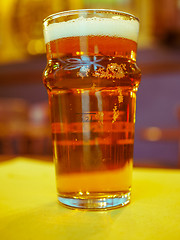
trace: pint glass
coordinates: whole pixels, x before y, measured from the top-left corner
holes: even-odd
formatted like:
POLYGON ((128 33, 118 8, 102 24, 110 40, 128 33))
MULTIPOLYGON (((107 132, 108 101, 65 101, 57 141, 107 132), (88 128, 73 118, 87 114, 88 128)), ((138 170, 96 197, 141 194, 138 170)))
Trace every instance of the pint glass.
POLYGON ((134 132, 136 101, 136 94, 140 81, 141 73, 136 64, 137 39, 139 28, 139 20, 132 15, 120 11, 91 9, 82 9, 63 12, 51 15, 44 20, 44 35, 47 53, 47 65, 43 75, 44 84, 47 89, 51 114, 51 120, 53 151, 53 156, 55 164, 58 199, 61 204, 71 207, 96 210, 101 209, 109 209, 125 205, 130 202, 133 158, 134 132))

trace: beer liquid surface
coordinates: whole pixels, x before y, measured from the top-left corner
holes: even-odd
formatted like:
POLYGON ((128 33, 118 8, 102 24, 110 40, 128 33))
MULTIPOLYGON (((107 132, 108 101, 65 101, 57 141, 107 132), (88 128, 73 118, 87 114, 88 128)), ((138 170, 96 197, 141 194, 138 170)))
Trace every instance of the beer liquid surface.
POLYGON ((136 93, 140 80, 140 72, 132 58, 136 51, 136 43, 131 40, 125 39, 114 39, 113 43, 118 47, 109 49, 110 43, 108 40, 101 45, 102 39, 97 40, 93 42, 87 39, 88 43, 86 49, 88 55, 84 54, 79 44, 80 40, 71 38, 61 39, 47 43, 47 52, 50 60, 44 74, 44 83, 48 90, 49 99, 51 111, 52 131, 54 158, 56 166, 57 185, 58 193, 62 196, 70 197, 75 196, 83 198, 90 198, 99 193, 100 196, 109 196, 117 192, 122 193, 130 192, 131 184, 134 138, 134 131, 136 100, 136 93))
POLYGON ((50 59, 55 59, 60 58, 64 56, 76 56, 80 55, 91 56, 95 55, 98 56, 103 56, 124 57, 130 59, 134 61, 136 60, 136 56, 137 46, 136 42, 132 41, 133 40, 118 37, 104 36, 80 36, 82 37, 76 36, 78 37, 73 37, 63 38, 49 42, 47 44, 47 57, 50 61, 50 59))

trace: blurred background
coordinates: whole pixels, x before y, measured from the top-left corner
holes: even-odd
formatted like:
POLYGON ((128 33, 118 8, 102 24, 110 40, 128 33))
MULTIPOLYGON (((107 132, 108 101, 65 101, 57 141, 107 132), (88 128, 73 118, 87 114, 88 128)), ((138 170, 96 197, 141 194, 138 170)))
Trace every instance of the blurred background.
POLYGON ((142 71, 142 79, 137 96, 137 108, 134 162, 135 166, 161 167, 176 168, 180 166, 180 0, 65 0, 8 0, 4 1, 0 0, 0 5, 0 152, 1 156, 10 155, 30 155, 47 157, 51 155, 51 138, 48 107, 48 100, 46 90, 42 82, 42 72, 46 66, 45 47, 43 39, 42 26, 42 20, 50 14, 60 11, 72 9, 91 8, 108 8, 125 11, 134 14, 139 18, 141 23, 138 54, 137 62, 142 71))

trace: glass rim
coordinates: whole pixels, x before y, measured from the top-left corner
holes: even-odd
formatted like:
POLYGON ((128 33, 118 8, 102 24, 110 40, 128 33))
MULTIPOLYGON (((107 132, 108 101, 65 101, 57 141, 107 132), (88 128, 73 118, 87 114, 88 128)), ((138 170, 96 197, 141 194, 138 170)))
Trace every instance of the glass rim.
POLYGON ((77 9, 75 10, 71 10, 63 11, 52 14, 48 16, 43 20, 43 24, 44 24, 50 19, 54 19, 54 20, 60 17, 71 16, 76 14, 85 12, 94 13, 109 13, 110 15, 110 13, 114 14, 112 13, 119 15, 123 15, 131 18, 139 22, 139 18, 138 18, 135 16, 133 14, 118 10, 106 9, 77 9))

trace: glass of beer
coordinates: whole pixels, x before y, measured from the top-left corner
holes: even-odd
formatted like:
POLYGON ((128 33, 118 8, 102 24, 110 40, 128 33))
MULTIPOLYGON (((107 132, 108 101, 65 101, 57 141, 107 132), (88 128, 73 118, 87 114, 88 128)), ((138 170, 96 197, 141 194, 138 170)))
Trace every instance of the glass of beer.
POLYGON ((61 12, 51 15, 44 20, 44 35, 47 53, 47 65, 43 75, 43 81, 48 93, 51 116, 52 139, 53 145, 53 157, 55 164, 58 199, 61 204, 74 208, 97 210, 105 210, 127 205, 130 201, 131 195, 135 117, 136 103, 136 94, 140 81, 141 73, 136 64, 137 41, 139 29, 139 20, 133 15, 119 11, 95 9, 84 9, 61 12))

